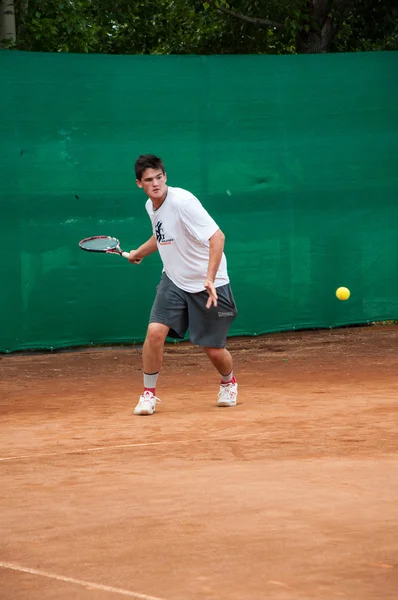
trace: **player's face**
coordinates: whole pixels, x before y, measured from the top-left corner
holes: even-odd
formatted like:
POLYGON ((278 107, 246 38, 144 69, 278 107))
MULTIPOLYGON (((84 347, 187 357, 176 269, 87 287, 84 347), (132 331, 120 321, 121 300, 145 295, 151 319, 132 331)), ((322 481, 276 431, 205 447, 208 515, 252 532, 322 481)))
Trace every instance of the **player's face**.
POLYGON ((143 172, 141 180, 136 180, 138 187, 142 188, 148 197, 156 203, 163 201, 165 197, 167 192, 167 188, 166 184, 167 178, 165 173, 163 173, 161 169, 151 169, 147 169, 143 172))

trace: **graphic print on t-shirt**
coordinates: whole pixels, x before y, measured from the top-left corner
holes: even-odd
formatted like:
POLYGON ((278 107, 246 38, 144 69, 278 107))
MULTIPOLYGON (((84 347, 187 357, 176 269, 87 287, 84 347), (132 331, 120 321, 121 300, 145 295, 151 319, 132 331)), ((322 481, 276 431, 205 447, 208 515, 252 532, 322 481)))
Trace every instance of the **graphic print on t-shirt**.
POLYGON ((170 244, 173 242, 173 238, 167 238, 166 234, 164 232, 163 225, 162 221, 158 221, 155 226, 155 233, 157 241, 160 245, 170 244))

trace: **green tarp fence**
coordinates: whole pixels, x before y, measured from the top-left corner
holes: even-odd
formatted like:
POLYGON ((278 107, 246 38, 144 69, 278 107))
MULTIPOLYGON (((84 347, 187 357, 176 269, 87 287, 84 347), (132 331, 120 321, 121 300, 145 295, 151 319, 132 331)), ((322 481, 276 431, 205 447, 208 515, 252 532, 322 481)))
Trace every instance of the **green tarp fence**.
POLYGON ((170 185, 187 188, 199 197, 226 235, 226 251, 231 280, 239 311, 230 335, 256 334, 304 328, 318 328, 398 318, 398 52, 296 56, 128 56, 43 54, 4 51, 0 53, 1 94, 0 147, 1 252, 0 257, 0 351, 59 348, 78 345, 140 342, 144 338, 149 312, 161 270, 158 254, 148 258, 137 267, 118 256, 86 254, 77 248, 80 238, 98 234, 117 236, 125 249, 135 248, 152 235, 141 190, 136 189, 133 164, 140 153, 156 153, 165 160, 170 185), (336 300, 335 289, 346 285, 353 293, 347 302, 336 300))

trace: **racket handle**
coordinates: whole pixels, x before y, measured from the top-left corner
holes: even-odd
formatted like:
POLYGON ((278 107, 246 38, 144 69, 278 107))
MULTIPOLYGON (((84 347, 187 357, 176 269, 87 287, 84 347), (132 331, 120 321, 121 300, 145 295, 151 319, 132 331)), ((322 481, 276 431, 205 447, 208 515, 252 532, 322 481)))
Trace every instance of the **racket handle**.
POLYGON ((127 252, 122 252, 122 256, 128 259, 129 257, 129 253, 127 252))

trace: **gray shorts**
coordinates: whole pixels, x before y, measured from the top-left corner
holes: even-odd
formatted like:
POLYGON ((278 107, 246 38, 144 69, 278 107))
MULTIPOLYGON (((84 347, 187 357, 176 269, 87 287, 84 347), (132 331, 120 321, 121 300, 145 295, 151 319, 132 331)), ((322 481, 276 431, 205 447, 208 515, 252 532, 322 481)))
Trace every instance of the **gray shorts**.
POLYGON ((218 303, 217 307, 212 306, 207 310, 206 305, 209 296, 206 290, 196 293, 190 293, 180 289, 163 273, 161 280, 157 288, 157 294, 151 312, 149 322, 163 324, 169 327, 168 337, 183 339, 188 329, 191 343, 201 346, 216 348, 225 348, 226 340, 230 326, 237 314, 236 304, 229 284, 217 287, 218 303))

